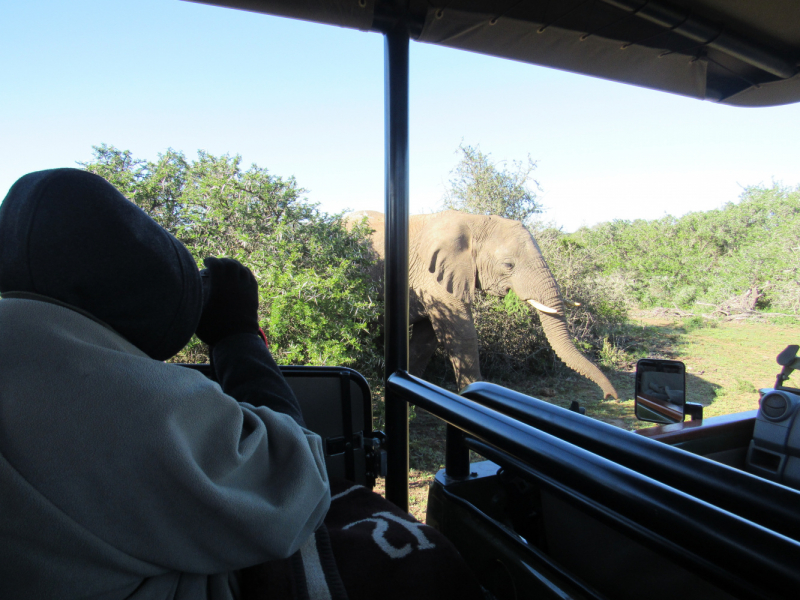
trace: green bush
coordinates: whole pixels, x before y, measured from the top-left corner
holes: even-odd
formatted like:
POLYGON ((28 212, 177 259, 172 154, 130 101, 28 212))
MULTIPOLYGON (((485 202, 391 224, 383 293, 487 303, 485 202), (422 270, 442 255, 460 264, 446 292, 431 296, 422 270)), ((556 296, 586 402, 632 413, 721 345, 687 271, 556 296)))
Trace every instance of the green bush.
POLYGON ((756 307, 796 313, 800 310, 800 263, 797 259, 797 249, 800 245, 800 185, 794 188, 774 184, 770 187, 755 186, 745 189, 738 203, 728 203, 722 209, 687 214, 680 218, 669 216, 653 221, 636 220, 632 221, 617 220, 582 229, 567 237, 567 243, 591 250, 595 264, 603 275, 622 277, 628 281, 631 299, 640 307, 677 305, 687 308, 698 302, 717 305, 754 288, 763 293, 756 307))
POLYGON ((492 161, 489 154, 484 154, 479 147, 473 147, 462 143, 457 150, 461 158, 451 173, 450 186, 443 199, 443 207, 473 214, 496 215, 526 223, 532 216, 541 212, 541 207, 536 192, 540 185, 530 176, 537 166, 529 155, 526 162, 513 161, 510 169, 503 163, 497 164, 492 161))
MULTIPOLYGON (((303 191, 293 178, 276 177, 257 165, 242 170, 240 156, 213 156, 200 150, 196 161, 188 161, 182 153, 169 149, 154 162, 134 159, 130 152, 103 145, 94 148, 94 160, 83 167, 104 177, 187 246, 200 266, 206 256, 224 256, 239 260, 253 271, 259 283, 260 302, 259 317, 278 363, 329 365, 352 365, 369 376, 376 375, 383 361, 374 342, 374 329, 369 328, 381 312, 377 287, 368 274, 373 261, 365 228, 345 229, 342 215, 328 215, 302 197, 303 191)), ((195 338, 175 360, 198 362, 206 359, 204 347, 195 338)))
POLYGON ((473 305, 473 314, 479 341, 479 352, 482 375, 489 379, 522 377, 528 371, 541 371, 543 363, 547 362, 547 342, 535 311, 524 304, 511 292, 504 299, 478 292, 473 305))

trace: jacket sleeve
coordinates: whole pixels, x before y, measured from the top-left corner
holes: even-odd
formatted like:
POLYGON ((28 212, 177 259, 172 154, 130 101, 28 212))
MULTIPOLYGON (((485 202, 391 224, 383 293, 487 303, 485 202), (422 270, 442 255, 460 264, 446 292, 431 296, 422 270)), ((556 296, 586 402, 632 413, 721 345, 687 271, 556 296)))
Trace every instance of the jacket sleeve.
POLYGON ((240 403, 198 372, 139 356, 104 350, 81 358, 61 353, 60 358, 73 379, 54 386, 52 378, 28 378, 23 393, 32 400, 14 404, 20 415, 8 414, 9 424, 27 432, 6 443, 6 457, 29 482, 67 517, 96 536, 112 552, 121 552, 164 570, 211 574, 229 571, 293 554, 321 523, 331 502, 320 437, 300 427, 293 418, 265 407, 240 403))
POLYGON ((276 412, 290 415, 302 427, 306 427, 300 406, 293 392, 286 382, 271 354, 260 337, 254 334, 242 333, 225 338, 212 347, 212 364, 217 378, 224 392, 240 402, 246 402, 254 406, 265 406, 276 412))

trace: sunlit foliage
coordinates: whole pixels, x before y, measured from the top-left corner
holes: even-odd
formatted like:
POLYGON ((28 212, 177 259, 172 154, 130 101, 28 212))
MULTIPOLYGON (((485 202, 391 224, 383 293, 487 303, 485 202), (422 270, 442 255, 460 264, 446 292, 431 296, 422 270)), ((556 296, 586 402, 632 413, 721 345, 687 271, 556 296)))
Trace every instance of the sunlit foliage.
MULTIPOLYGON (((381 310, 378 291, 368 272, 373 260, 363 227, 347 232, 341 215, 328 215, 306 200, 294 178, 281 178, 256 165, 243 169, 240 156, 214 156, 200 150, 196 160, 188 160, 183 153, 169 149, 154 162, 134 158, 130 152, 102 144, 94 148, 94 160, 81 166, 105 178, 187 246, 200 266, 205 256, 231 257, 252 269, 260 285, 259 317, 277 360, 285 364, 352 365, 367 373, 376 371, 381 363, 370 326, 376 321, 381 310)), ((204 359, 204 347, 195 339, 177 360, 194 361, 204 359)))
POLYGON ((789 312, 800 311, 800 186, 794 188, 774 184, 770 187, 757 186, 746 188, 739 202, 726 204, 722 209, 687 214, 680 218, 669 216, 653 221, 613 221, 582 229, 566 238, 572 243, 591 252, 603 275, 623 279, 633 304, 645 307, 657 305, 689 307, 698 302, 715 305, 755 288, 762 294, 757 307, 789 312))
POLYGON ((538 182, 532 179, 531 175, 537 164, 528 156, 526 162, 513 162, 510 169, 492 162, 489 155, 481 152, 480 148, 461 144, 458 151, 461 159, 451 173, 450 186, 443 199, 444 208, 458 210, 473 214, 494 215, 525 222, 533 215, 541 212, 536 192, 539 188, 538 182))

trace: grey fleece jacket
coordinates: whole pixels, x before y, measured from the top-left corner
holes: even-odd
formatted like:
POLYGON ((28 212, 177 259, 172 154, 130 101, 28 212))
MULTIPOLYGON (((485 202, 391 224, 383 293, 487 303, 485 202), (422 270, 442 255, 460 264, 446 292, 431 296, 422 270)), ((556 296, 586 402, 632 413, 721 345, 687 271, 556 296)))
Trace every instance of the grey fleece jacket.
POLYGON ((235 570, 292 554, 321 523, 331 502, 320 437, 300 427, 290 416, 236 401, 198 372, 153 360, 109 328, 67 308, 34 300, 0 299, 0 598, 228 599, 237 597, 235 570))

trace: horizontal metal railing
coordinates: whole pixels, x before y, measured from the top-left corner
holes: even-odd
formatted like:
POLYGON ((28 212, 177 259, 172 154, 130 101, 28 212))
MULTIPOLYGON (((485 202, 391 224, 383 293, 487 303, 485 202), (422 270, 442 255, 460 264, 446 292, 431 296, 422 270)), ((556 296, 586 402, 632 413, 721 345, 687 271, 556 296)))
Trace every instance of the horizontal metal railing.
POLYGON ((800 492, 705 458, 644 437, 491 383, 481 382, 469 385, 461 395, 520 421, 638 472, 796 540, 800 540, 800 492))
POLYGON ((502 465, 514 468, 536 481, 541 487, 623 533, 739 597, 764 598, 782 597, 786 589, 800 589, 800 542, 606 458, 470 399, 456 395, 402 372, 389 376, 387 383, 397 396, 428 411, 463 433, 461 441, 502 465))

